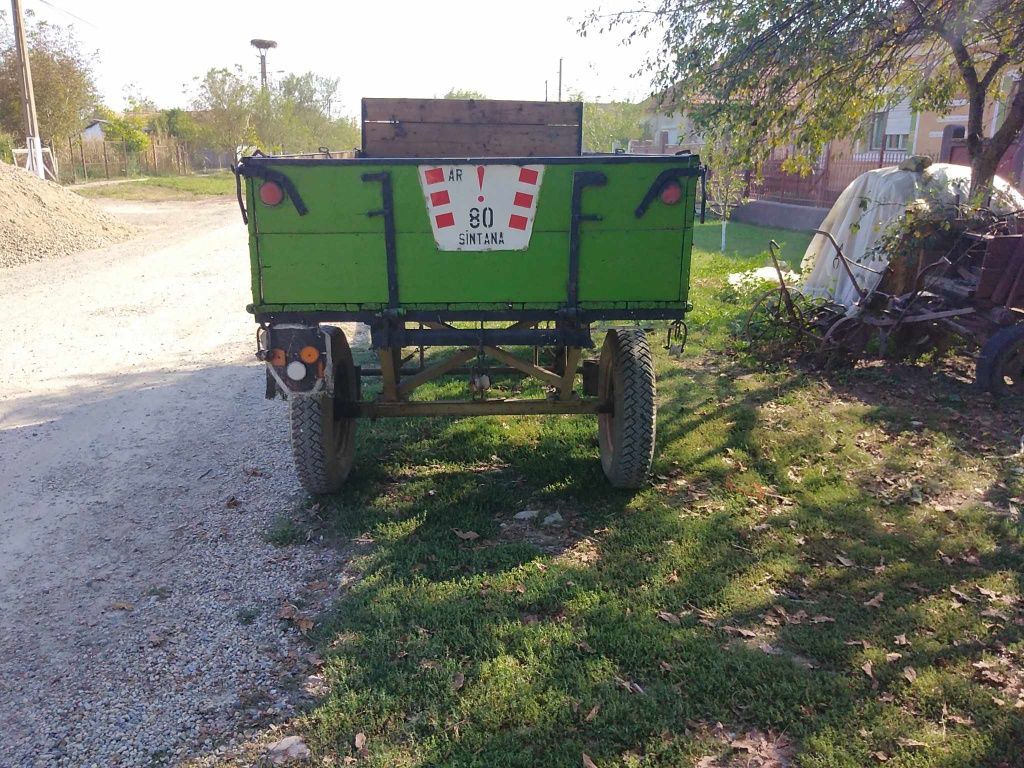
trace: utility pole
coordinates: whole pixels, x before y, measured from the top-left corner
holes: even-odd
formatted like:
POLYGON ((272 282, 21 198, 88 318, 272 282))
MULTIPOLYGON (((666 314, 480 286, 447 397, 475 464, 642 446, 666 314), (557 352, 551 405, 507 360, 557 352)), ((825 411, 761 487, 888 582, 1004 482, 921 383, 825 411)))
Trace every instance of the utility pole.
POLYGON ((266 59, 267 51, 269 49, 277 47, 277 42, 272 40, 262 39, 252 39, 249 43, 259 51, 261 70, 261 88, 265 93, 268 88, 268 83, 266 59))
POLYGON ((563 60, 560 56, 559 62, 558 81, 558 101, 561 102, 562 100, 562 80, 563 60))
POLYGON ((544 95, 545 93, 544 100, 546 102, 549 100, 548 97, 548 80, 545 80, 545 88, 544 95))
POLYGON ((16 50, 22 83, 22 97, 26 129, 26 145, 27 153, 26 168, 42 178, 46 178, 35 103, 30 64, 23 22, 21 0, 12 0, 12 10, 16 50))

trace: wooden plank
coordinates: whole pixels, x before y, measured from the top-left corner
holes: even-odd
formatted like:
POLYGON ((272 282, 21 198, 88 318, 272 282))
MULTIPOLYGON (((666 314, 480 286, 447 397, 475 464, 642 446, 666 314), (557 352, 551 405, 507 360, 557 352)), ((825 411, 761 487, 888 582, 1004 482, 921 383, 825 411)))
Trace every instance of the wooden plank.
POLYGON ((536 378, 558 387, 563 383, 560 375, 522 359, 500 348, 485 345, 483 348, 486 354, 497 360, 521 371, 529 376, 536 378))
POLYGON ((398 396, 404 399, 418 387, 426 382, 442 376, 459 367, 464 363, 478 355, 478 349, 463 349, 456 352, 442 362, 426 368, 419 372, 402 380, 401 384, 398 388, 398 396))
POLYGON ((574 156, 579 154, 579 128, 571 126, 478 125, 430 123, 366 123, 363 130, 364 152, 366 156, 383 158, 394 157, 495 157, 574 156))
POLYGON ((578 347, 571 347, 566 350, 565 368, 560 387, 560 399, 565 400, 571 399, 573 395, 573 388, 578 367, 582 354, 582 350, 578 347))
POLYGON ((522 125, 580 125, 582 121, 582 102, 556 102, 475 100, 363 98, 363 122, 390 122, 522 125))

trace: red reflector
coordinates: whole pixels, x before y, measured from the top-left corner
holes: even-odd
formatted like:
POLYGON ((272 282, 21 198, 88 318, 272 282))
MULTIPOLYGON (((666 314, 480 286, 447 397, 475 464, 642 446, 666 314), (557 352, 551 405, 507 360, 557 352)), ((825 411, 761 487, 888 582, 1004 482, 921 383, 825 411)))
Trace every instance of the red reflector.
POLYGON ((682 196, 682 191, 680 185, 673 183, 663 187, 660 195, 661 199, 665 204, 672 205, 679 203, 682 196))
POLYGON ((284 198, 284 191, 277 183, 270 181, 264 181, 259 188, 259 196, 261 201, 268 206, 275 206, 281 203, 284 198))

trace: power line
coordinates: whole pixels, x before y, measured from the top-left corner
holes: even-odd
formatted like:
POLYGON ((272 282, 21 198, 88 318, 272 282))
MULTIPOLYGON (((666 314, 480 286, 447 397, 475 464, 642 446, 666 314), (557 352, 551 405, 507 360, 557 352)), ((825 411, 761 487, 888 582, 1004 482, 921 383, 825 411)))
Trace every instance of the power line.
POLYGON ((39 2, 70 17, 82 22, 94 28, 99 29, 97 25, 90 21, 84 18, 62 8, 46 0, 36 0, 39 2))

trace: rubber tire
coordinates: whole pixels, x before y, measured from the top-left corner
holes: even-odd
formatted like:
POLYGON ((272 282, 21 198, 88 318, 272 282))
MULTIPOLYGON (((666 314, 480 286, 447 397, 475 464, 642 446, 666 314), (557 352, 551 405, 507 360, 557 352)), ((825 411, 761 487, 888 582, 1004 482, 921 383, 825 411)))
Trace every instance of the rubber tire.
POLYGON ((296 473, 303 488, 312 495, 328 494, 338 491, 349 476, 354 462, 356 418, 335 418, 335 403, 358 400, 358 380, 350 348, 343 332, 333 326, 323 326, 330 336, 335 382, 335 393, 333 398, 324 393, 316 396, 289 397, 290 441, 296 473))
POLYGON ((656 426, 656 386, 653 356, 646 334, 640 329, 610 329, 606 335, 600 356, 598 378, 598 397, 603 402, 611 402, 612 412, 598 414, 598 439, 603 470, 610 483, 617 488, 639 488, 645 483, 653 460, 656 426))
POLYGON ((990 337, 983 347, 976 364, 976 384, 996 396, 1001 397, 1024 394, 1024 323, 1003 328, 990 337), (1008 385, 1005 380, 1007 373, 1006 368, 1008 364, 1018 369, 1009 373, 1014 385, 1008 385))

